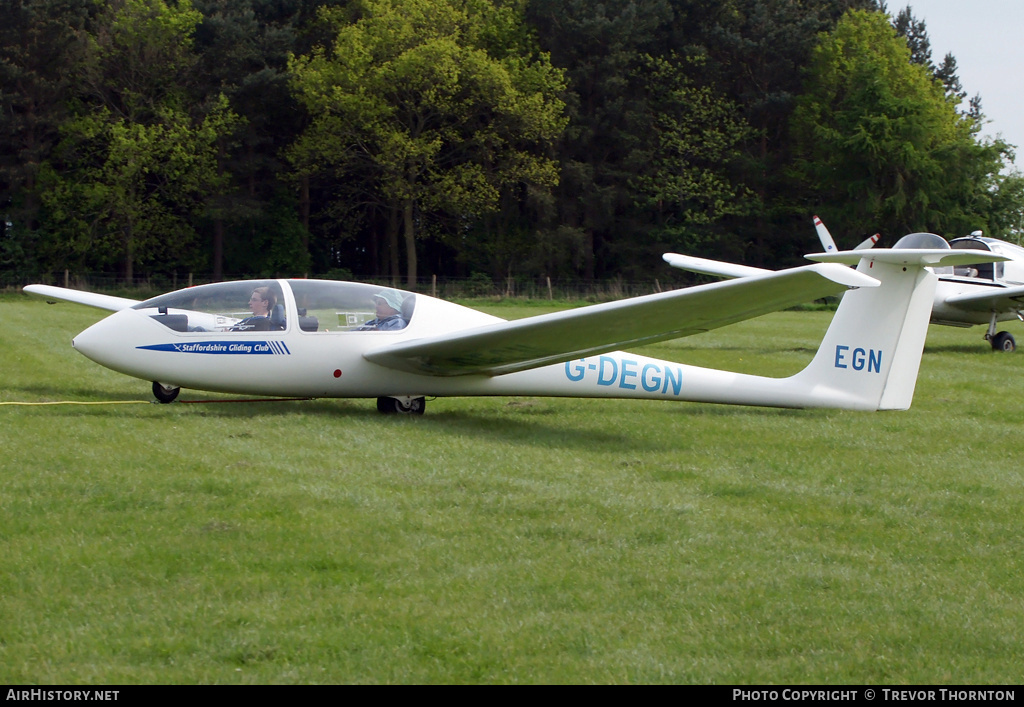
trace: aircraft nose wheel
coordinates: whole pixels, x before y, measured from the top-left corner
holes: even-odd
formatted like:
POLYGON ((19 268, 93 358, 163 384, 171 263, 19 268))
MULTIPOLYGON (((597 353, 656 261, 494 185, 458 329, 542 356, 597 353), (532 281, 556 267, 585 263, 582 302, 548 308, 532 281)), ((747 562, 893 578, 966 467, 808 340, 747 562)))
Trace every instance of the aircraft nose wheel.
POLYGON ((992 348, 997 351, 1001 351, 1009 353, 1015 351, 1016 347, 1014 337, 1008 332, 1002 331, 1004 332, 998 332, 991 340, 992 348))
POLYGON ((160 403, 165 404, 173 402, 177 397, 180 391, 180 387, 170 386, 166 386, 155 380, 152 385, 152 391, 154 396, 160 403))
POLYGON ((425 410, 425 397, 404 397, 400 398, 392 397, 377 397, 377 407, 378 411, 384 414, 407 414, 422 415, 425 410))

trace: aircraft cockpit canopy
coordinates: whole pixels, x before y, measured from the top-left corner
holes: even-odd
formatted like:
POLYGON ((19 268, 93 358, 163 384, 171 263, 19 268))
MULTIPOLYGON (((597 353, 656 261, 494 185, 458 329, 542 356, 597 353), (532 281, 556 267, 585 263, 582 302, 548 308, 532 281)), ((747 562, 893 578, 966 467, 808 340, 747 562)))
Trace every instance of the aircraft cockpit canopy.
MULTIPOLYGON (((919 232, 906 235, 899 239, 893 247, 895 249, 915 249, 920 248, 924 249, 949 250, 952 246, 943 238, 935 234, 924 232, 919 232)), ((949 266, 933 267, 933 270, 938 275, 954 275, 954 268, 949 266)))
POLYGON ((289 281, 300 316, 314 318, 318 323, 317 329, 302 328, 320 333, 332 333, 342 331, 393 331, 403 329, 411 322, 416 302, 416 295, 410 292, 387 287, 357 283, 311 279, 289 281))
POLYGON ((1024 261, 1024 249, 1019 246, 996 239, 978 236, 966 236, 949 241, 951 248, 962 250, 979 250, 1006 256, 1012 259, 1011 261, 994 263, 983 263, 975 265, 957 266, 954 273, 959 276, 970 277, 1000 281, 1004 280, 1017 281, 1024 278, 1007 271, 1007 265, 1011 268, 1020 267, 1016 264, 1024 261))
POLYGON ((899 239, 892 248, 897 249, 949 249, 950 246, 944 238, 935 234, 924 232, 918 232, 906 235, 899 239))
POLYGON ((321 280, 251 280, 209 284, 176 291, 141 302, 131 308, 144 312, 156 321, 179 333, 284 331, 294 326, 307 333, 332 333, 354 331, 391 331, 404 329, 411 319, 415 304, 415 294, 393 288, 356 283, 321 280), (249 304, 255 297, 256 305, 249 304))

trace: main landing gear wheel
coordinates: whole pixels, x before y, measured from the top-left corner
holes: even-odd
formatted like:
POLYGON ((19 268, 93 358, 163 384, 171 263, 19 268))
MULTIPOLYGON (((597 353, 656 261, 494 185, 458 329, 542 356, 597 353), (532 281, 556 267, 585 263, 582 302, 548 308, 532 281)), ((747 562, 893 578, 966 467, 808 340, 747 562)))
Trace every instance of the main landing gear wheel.
POLYGON ((153 395, 160 403, 165 404, 173 402, 177 397, 180 391, 180 387, 168 386, 154 380, 152 386, 153 395))
POLYGON ((377 408, 380 413, 387 414, 398 414, 421 415, 425 412, 425 397, 388 397, 377 397, 377 408))
POLYGON ((1007 352, 1007 353, 1015 351, 1016 346, 1014 337, 1008 332, 1004 331, 1002 332, 998 332, 991 340, 992 348, 997 351, 1007 352))

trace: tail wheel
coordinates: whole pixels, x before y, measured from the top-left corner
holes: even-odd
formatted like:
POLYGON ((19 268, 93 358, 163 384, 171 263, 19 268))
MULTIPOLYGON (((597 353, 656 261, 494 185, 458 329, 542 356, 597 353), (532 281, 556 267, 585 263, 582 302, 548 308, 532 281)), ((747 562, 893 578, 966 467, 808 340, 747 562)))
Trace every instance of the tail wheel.
POLYGON ((1014 337, 1008 332, 1002 331, 1004 332, 998 332, 991 340, 992 348, 997 351, 1007 352, 1007 353, 1015 351, 1016 346, 1014 337))
POLYGON ((377 407, 378 411, 384 414, 398 414, 421 415, 425 412, 425 397, 388 397, 377 397, 377 407))
POLYGON ((165 404, 173 402, 177 397, 180 391, 180 387, 165 385, 155 380, 152 385, 153 395, 160 403, 165 404))

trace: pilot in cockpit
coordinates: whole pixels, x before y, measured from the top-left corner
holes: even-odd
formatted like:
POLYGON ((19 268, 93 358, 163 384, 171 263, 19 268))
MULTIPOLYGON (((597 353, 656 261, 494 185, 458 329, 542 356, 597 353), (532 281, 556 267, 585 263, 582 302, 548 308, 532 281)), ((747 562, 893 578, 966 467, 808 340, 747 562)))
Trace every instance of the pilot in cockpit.
POLYGON ((254 289, 249 300, 248 307, 253 314, 231 327, 230 331, 267 331, 278 327, 273 326, 272 315, 278 299, 270 287, 262 286, 254 289))
POLYGON ((402 315, 403 296, 393 289, 384 289, 373 296, 376 318, 365 323, 358 327, 357 331, 377 330, 397 330, 405 328, 409 322, 402 315))

